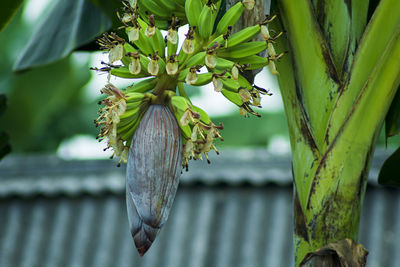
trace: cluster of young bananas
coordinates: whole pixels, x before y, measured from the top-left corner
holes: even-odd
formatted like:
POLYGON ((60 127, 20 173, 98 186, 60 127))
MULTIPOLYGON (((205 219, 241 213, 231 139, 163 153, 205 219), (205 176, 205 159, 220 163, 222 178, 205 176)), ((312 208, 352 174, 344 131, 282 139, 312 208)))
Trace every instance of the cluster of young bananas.
POLYGON ((182 25, 187 23, 185 12, 185 0, 146 0, 148 1, 140 0, 129 0, 130 6, 134 7, 138 7, 138 13, 145 22, 149 24, 148 15, 146 14, 154 14, 155 23, 158 28, 163 30, 167 30, 170 26, 172 16, 180 20, 182 25))
POLYGON ((281 34, 271 36, 267 26, 275 17, 268 17, 259 24, 245 28, 238 32, 232 34, 232 26, 238 21, 245 9, 251 10, 255 4, 255 0, 241 0, 224 13, 218 22, 216 21, 222 0, 124 0, 122 11, 118 14, 126 33, 127 40, 114 33, 105 34, 98 42, 102 49, 109 53, 109 62, 102 68, 96 69, 118 77, 131 79, 146 78, 121 91, 110 84, 101 90, 109 96, 101 102, 106 106, 100 112, 100 116, 96 123, 101 126, 99 139, 108 138, 108 147, 112 147, 116 155, 126 162, 126 151, 129 147, 134 133, 140 122, 141 118, 151 104, 160 104, 167 105, 175 115, 180 126, 184 145, 184 157, 183 164, 186 168, 190 158, 201 159, 203 153, 208 160, 207 153, 212 149, 217 150, 213 144, 214 138, 221 138, 218 130, 223 129, 222 125, 217 126, 210 119, 206 112, 192 104, 185 92, 184 83, 195 86, 201 86, 212 83, 216 92, 220 92, 224 97, 239 107, 240 113, 245 116, 249 114, 260 116, 251 107, 260 107, 261 96, 270 92, 251 83, 242 75, 245 70, 258 69, 268 65, 272 74, 278 74, 274 63, 283 55, 275 52, 273 43, 281 34), (182 46, 178 52, 178 27, 189 22, 189 28, 182 46), (260 32, 264 41, 252 41, 260 32), (264 57, 257 55, 264 50, 268 50, 268 56, 264 57), (164 28, 167 32, 161 32, 164 28))

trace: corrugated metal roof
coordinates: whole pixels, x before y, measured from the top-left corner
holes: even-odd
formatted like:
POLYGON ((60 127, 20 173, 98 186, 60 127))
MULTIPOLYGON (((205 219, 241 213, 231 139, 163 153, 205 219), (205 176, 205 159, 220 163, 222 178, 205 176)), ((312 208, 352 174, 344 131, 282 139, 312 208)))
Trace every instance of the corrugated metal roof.
MULTIPOLYGON (((6 157, 0 164, 0 197, 15 195, 30 195, 41 194, 50 196, 62 193, 72 195, 84 193, 99 194, 106 192, 121 193, 125 191, 125 165, 119 168, 116 167, 116 162, 111 160, 63 160, 53 155, 46 156, 20 157, 6 157)), ((210 166, 204 161, 190 161, 189 172, 183 172, 181 179, 181 184, 189 184, 200 183, 208 185, 222 184, 237 185, 248 184, 256 186, 260 186, 271 183, 282 185, 291 185, 292 179, 290 157, 286 155, 280 156, 269 153, 262 149, 248 149, 234 150, 224 149, 220 156, 210 155, 211 162, 210 166)), ((376 185, 377 177, 381 166, 388 153, 379 149, 375 154, 370 171, 369 182, 376 185)))
MULTIPOLYGON (((129 232, 123 190, 123 173, 112 164, 101 161, 76 162, 53 159, 48 163, 48 157, 24 160, 22 164, 16 160, 2 163, 0 170, 0 267, 51 267, 55 266, 92 267, 126 267, 226 267, 293 266, 292 225, 292 191, 290 183, 290 166, 288 158, 269 158, 255 152, 249 154, 247 161, 214 161, 215 171, 202 171, 201 167, 195 167, 183 178, 168 221, 153 245, 143 258, 139 257, 129 232), (263 174, 262 164, 267 163, 275 166, 275 171, 267 175, 263 174), (242 174, 236 176, 232 187, 227 173, 242 170, 242 174), (206 172, 213 183, 201 183, 206 172), (243 170, 254 166, 251 173, 243 170), (250 176, 255 174, 260 175, 257 179, 250 176), (28 189, 24 186, 34 186, 28 189)), ((399 191, 370 185, 367 190, 360 231, 360 241, 369 250, 368 267, 400 266, 400 241, 400 196, 399 191)), ((374 161, 373 170, 381 163, 374 161)))
MULTIPOLYGON (((179 189, 169 220, 148 253, 142 259, 138 255, 129 232, 123 195, 109 194, 98 196, 82 195, 78 197, 62 197, 8 198, 0 200, 0 267, 33 267, 72 266, 76 267, 127 266, 165 267, 276 266, 293 266, 291 198, 291 187, 271 185, 266 187, 192 186, 184 186, 179 189)), ((370 251, 368 266, 400 266, 399 245, 398 238, 400 234, 400 196, 397 191, 370 187, 367 196, 360 231, 361 241, 370 251)))

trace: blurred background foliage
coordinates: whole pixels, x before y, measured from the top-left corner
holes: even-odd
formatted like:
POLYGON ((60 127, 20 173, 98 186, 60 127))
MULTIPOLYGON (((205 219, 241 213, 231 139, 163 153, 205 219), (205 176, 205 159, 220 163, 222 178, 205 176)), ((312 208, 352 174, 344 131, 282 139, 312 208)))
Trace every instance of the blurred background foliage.
POLYGON ((33 152, 54 151, 62 139, 77 133, 83 133, 94 132, 90 123, 91 113, 95 112, 96 108, 92 101, 84 98, 83 86, 89 81, 90 77, 88 62, 81 62, 69 56, 52 64, 38 67, 18 74, 13 72, 13 67, 19 55, 26 45, 35 26, 30 24, 25 20, 21 9, 6 28, 0 34, 0 57, 3 61, 0 65, 0 87, 7 97, 7 109, 1 119, 1 129, 6 131, 9 135, 13 151, 18 152, 33 152))
MULTIPOLYGON (((77 135, 89 135, 94 139, 98 132, 93 123, 97 110, 97 105, 100 95, 94 96, 93 91, 101 89, 94 87, 99 76, 89 71, 89 67, 93 62, 90 50, 98 49, 93 40, 113 24, 108 17, 115 13, 115 1, 88 0, 70 1, 53 1, 38 15, 38 19, 28 20, 26 14, 27 8, 31 9, 42 0, 25 1, 10 23, 0 33, 0 86, 2 95, 0 99, 0 144, 0 157, 11 149, 6 143, 9 137, 12 149, 15 153, 40 152, 55 152, 62 141, 77 135), (69 15, 64 9, 79 9, 79 17, 69 15), (62 35, 55 27, 65 27, 62 35), (56 18, 58 23, 49 23, 56 18), (109 10, 105 15, 101 10, 109 10), (91 18, 96 23, 88 23, 91 18), (7 102, 7 109, 1 114, 5 108, 7 102), (74 50, 80 50, 70 54, 74 50)), ((288 133, 283 108, 273 112, 261 112, 262 118, 251 117, 245 118, 240 116, 236 108, 234 112, 212 117, 214 122, 223 122, 225 128, 223 132, 224 142, 219 142, 219 146, 267 147, 275 140, 284 140, 288 145, 288 133)), ((400 138, 394 136, 388 145, 400 145, 400 138)), ((383 132, 379 139, 379 145, 385 145, 386 141, 383 132)), ((280 102, 279 93, 271 97, 280 102)), ((267 84, 258 84, 267 88, 267 84)), ((116 17, 112 18, 114 25, 116 17)), ((276 93, 279 88, 273 88, 276 93)))

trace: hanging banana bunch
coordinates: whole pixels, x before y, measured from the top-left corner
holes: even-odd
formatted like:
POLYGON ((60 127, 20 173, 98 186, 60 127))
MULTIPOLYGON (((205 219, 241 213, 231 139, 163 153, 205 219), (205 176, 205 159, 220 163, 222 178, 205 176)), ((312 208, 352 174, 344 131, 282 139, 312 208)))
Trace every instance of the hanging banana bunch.
POLYGON ((212 150, 218 152, 214 144, 216 138, 223 140, 219 131, 223 129, 222 124, 214 124, 206 112, 192 103, 185 93, 184 84, 201 86, 212 83, 215 91, 222 94, 226 99, 239 107, 240 113, 245 116, 249 114, 260 116, 252 108, 260 108, 261 95, 269 95, 268 91, 252 84, 242 76, 242 71, 261 68, 267 65, 273 74, 278 74, 274 63, 283 55, 275 52, 273 44, 277 37, 269 34, 268 25, 275 17, 269 17, 257 24, 231 35, 231 28, 241 16, 245 9, 251 10, 254 6, 254 0, 241 0, 227 11, 218 22, 216 19, 222 0, 154 0, 130 1, 124 0, 122 10, 118 14, 127 35, 122 37, 112 33, 108 33, 98 40, 100 47, 109 54, 109 62, 99 69, 93 69, 121 78, 132 79, 143 78, 122 90, 109 83, 100 91, 107 96, 100 102, 105 106, 100 109, 96 125, 101 126, 99 140, 106 139, 114 155, 120 158, 120 162, 128 163, 126 190, 128 216, 132 235, 140 255, 144 254, 152 244, 159 230, 166 221, 175 195, 182 167, 188 169, 188 160, 205 158, 209 162, 208 153, 212 150), (181 48, 178 47, 178 27, 189 22, 189 28, 181 48), (253 42, 252 39, 261 33, 264 41, 253 42), (261 57, 256 54, 264 50, 268 50, 268 57, 261 57), (164 38, 161 30, 167 30, 164 38))

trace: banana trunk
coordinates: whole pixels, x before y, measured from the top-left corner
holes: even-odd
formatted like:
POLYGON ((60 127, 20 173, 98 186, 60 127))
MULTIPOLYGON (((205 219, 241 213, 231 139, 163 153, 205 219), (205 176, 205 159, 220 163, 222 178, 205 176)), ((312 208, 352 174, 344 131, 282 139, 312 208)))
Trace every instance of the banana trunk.
MULTIPOLYGON (((323 266, 336 266, 332 256, 312 261, 306 261, 312 253, 325 246, 347 238, 357 243, 360 214, 363 202, 369 166, 379 131, 400 82, 400 2, 395 0, 381 0, 369 22, 367 24, 368 1, 355 0, 351 1, 300 1, 280 0, 277 5, 281 21, 275 24, 275 28, 283 27, 286 31, 287 39, 278 40, 276 46, 281 50, 288 50, 289 54, 281 59, 278 65, 280 86, 290 132, 294 186, 294 210, 295 228, 294 239, 296 266, 321 266, 321 261, 325 262, 323 266)), ((347 262, 365 259, 365 254, 350 253, 351 257, 343 260, 347 262)))

